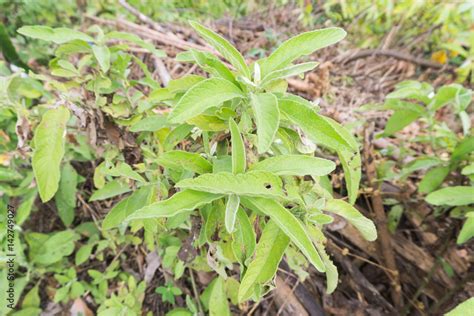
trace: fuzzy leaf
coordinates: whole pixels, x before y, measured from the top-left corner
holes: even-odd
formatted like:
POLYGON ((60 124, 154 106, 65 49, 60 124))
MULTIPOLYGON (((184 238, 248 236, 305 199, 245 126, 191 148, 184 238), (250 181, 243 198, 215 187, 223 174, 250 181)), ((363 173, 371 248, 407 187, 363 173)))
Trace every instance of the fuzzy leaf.
POLYGON ((303 56, 309 55, 320 49, 336 43, 343 39, 346 35, 346 33, 342 28, 332 27, 331 28, 327 28, 303 33, 289 39, 279 46, 261 65, 262 73, 264 76, 274 71, 285 67, 291 64, 295 60, 303 56))
POLYGON ((250 78, 250 71, 243 57, 237 49, 233 46, 225 39, 221 36, 213 31, 198 23, 193 21, 189 22, 193 28, 210 44, 226 59, 236 68, 238 72, 248 78, 250 78))
POLYGON ((258 152, 261 153, 267 152, 272 143, 279 126, 280 116, 277 99, 272 93, 251 94, 251 104, 255 117, 257 128, 257 144, 258 152))
POLYGON ((229 195, 227 200, 225 214, 225 222, 226 230, 230 233, 234 232, 235 227, 235 223, 237 215, 238 209, 239 211, 240 200, 239 196, 235 195, 236 194, 232 194, 230 195, 229 195))
POLYGON ((225 287, 224 279, 218 276, 213 285, 209 300, 210 301, 209 308, 209 316, 229 316, 231 315, 226 294, 225 287))
POLYGON ((323 176, 328 174, 335 170, 335 163, 329 160, 310 156, 300 155, 282 155, 265 159, 253 165, 251 169, 254 170, 261 170, 273 173, 282 176, 286 175, 293 176, 304 176, 306 175, 323 176))
POLYGON ((81 32, 71 29, 61 27, 59 28, 53 28, 46 26, 36 25, 34 26, 24 26, 17 30, 17 32, 23 35, 38 39, 47 41, 51 41, 57 44, 62 44, 70 41, 77 40, 82 40, 88 42, 94 42, 94 39, 87 35, 81 32))
POLYGON ((337 268, 332 261, 326 251, 324 244, 326 240, 321 230, 312 225, 308 225, 307 230, 315 246, 323 260, 324 264, 326 268, 325 275, 326 273, 326 280, 327 286, 326 293, 331 294, 336 289, 338 282, 338 273, 337 268))
POLYGON ((193 210, 220 198, 224 196, 222 195, 190 190, 184 190, 173 195, 171 198, 151 204, 142 208, 131 214, 125 219, 128 221, 138 219, 158 218, 167 217, 171 217, 185 211, 189 211, 193 210))
POLYGON ((241 196, 262 196, 275 198, 276 197, 284 197, 281 179, 277 176, 267 172, 261 171, 254 171, 235 175, 227 172, 221 172, 213 174, 205 174, 195 178, 182 180, 176 184, 176 187, 218 194, 235 194, 241 196))
POLYGON ((128 187, 128 185, 122 183, 117 180, 113 180, 104 185, 103 187, 93 193, 89 200, 90 201, 94 201, 107 199, 128 192, 132 190, 128 187))
POLYGON ((237 219, 234 232, 232 235, 233 239, 232 244, 232 248, 234 255, 241 265, 246 265, 247 259, 251 257, 255 249, 256 243, 256 238, 254 229, 250 220, 245 211, 241 207, 237 212, 237 219))
POLYGON ((365 217, 354 207, 350 204, 342 200, 334 199, 327 202, 324 210, 338 215, 346 219, 350 223, 356 227, 361 233, 364 238, 370 241, 374 241, 377 237, 377 231, 375 226, 373 222, 369 219, 365 217))
POLYGON ((257 197, 248 198, 246 197, 241 200, 243 205, 251 209, 256 210, 270 217, 300 250, 314 267, 320 272, 324 272, 325 268, 321 258, 315 248, 302 223, 288 210, 274 200, 257 197))
POLYGON ((78 182, 78 175, 74 168, 67 162, 63 167, 61 173, 61 177, 58 190, 55 195, 55 201, 57 208, 59 216, 66 227, 67 226, 71 225, 74 219, 76 203, 76 189, 78 182))
POLYGON ((220 105, 224 102, 231 99, 244 96, 243 95, 242 91, 232 83, 222 78, 211 78, 200 82, 191 87, 182 97, 169 115, 167 120, 171 123, 182 123, 202 113, 209 108, 220 105))
POLYGON ((123 199, 114 206, 109 212, 105 218, 102 224, 102 229, 109 229, 118 226, 123 223, 128 216, 139 209, 149 204, 152 200, 155 194, 155 190, 153 185, 147 185, 142 187, 137 190, 131 195, 123 199))
POLYGON ((109 70, 110 66, 110 51, 108 47, 104 45, 93 45, 92 50, 95 57, 103 73, 104 72, 105 73, 109 70))
POLYGON ((60 165, 65 151, 64 147, 66 130, 66 124, 70 117, 69 110, 64 107, 57 107, 59 108, 48 110, 43 116, 41 122, 36 129, 34 139, 35 148, 32 159, 32 165, 38 188, 41 199, 44 203, 50 200, 54 195, 58 189, 60 178, 60 165))
POLYGON ((237 125, 233 119, 229 119, 229 129, 231 134, 232 154, 232 171, 234 174, 241 173, 245 172, 246 166, 246 155, 245 148, 241 134, 239 129, 237 125))
POLYGON ((317 62, 306 62, 308 63, 303 63, 295 65, 290 66, 279 70, 274 71, 265 76, 260 84, 263 87, 277 80, 286 78, 302 74, 313 69, 320 64, 317 62))
POLYGON ((353 204, 357 197, 359 184, 361 177, 361 160, 357 142, 349 132, 342 126, 333 120, 322 116, 318 114, 305 103, 299 102, 294 98, 280 98, 279 103, 280 111, 292 122, 298 125, 310 139, 321 145, 336 151, 343 166, 350 203, 353 204))
POLYGON ((241 281, 238 294, 238 301, 242 302, 252 297, 256 287, 261 286, 270 281, 276 273, 278 266, 289 243, 289 238, 285 235, 274 221, 270 220, 265 226, 259 241, 256 247, 256 253, 254 258, 250 263, 248 268, 241 281))
POLYGON ((168 168, 180 170, 190 170, 196 173, 201 174, 205 173, 212 172, 212 166, 210 162, 197 153, 186 152, 186 151, 175 150, 173 151, 169 151, 164 153, 158 157, 157 162, 158 164, 168 168))

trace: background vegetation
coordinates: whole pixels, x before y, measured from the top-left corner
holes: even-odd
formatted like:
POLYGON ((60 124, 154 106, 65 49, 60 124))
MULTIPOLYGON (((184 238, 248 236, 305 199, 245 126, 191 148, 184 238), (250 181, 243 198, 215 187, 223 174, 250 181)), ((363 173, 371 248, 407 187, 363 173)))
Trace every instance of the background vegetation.
POLYGON ((264 314, 307 315, 417 315, 466 314, 474 308, 473 242, 474 230, 474 147, 472 101, 474 78, 474 4, 469 1, 173 1, 78 0, 74 1, 0 1, 0 243, 0 315, 189 315, 264 314), (7 307, 9 244, 15 247, 15 309, 7 307), (15 207, 14 241, 8 236, 7 205, 15 207), (331 27, 324 35, 308 34, 282 45, 286 40, 304 32, 331 27))

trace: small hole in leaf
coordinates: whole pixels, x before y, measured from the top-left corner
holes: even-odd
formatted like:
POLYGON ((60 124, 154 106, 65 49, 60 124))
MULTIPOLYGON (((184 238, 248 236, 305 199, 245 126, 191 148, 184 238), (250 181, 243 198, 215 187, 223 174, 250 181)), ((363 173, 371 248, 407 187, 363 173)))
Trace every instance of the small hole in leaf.
POLYGON ((272 185, 268 183, 266 183, 265 186, 266 189, 271 189, 272 187, 272 185))

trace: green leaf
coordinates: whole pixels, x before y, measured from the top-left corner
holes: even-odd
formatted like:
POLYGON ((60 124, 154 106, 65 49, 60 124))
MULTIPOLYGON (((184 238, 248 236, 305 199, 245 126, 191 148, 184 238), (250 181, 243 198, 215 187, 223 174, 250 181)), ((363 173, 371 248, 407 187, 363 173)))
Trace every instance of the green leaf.
POLYGON ((419 184, 418 188, 419 192, 427 194, 435 190, 442 184, 444 180, 447 176, 449 174, 450 168, 446 166, 440 166, 431 169, 426 173, 422 180, 419 184))
POLYGON ((319 115, 305 103, 293 98, 284 97, 279 99, 278 103, 281 111, 291 122, 298 125, 307 136, 312 140, 321 145, 336 151, 343 166, 350 203, 353 204, 357 197, 359 184, 361 177, 361 159, 357 143, 351 134, 342 126, 333 120, 319 115))
POLYGON ((361 178, 361 157, 359 151, 355 151, 338 150, 337 152, 343 168, 346 183, 346 187, 348 191, 349 200, 350 204, 354 204, 357 198, 358 194, 359 185, 361 178))
POLYGON ((358 150, 358 146, 352 136, 341 134, 341 130, 345 129, 334 121, 329 119, 318 114, 305 103, 301 102, 293 98, 282 97, 284 98, 279 98, 278 103, 280 110, 289 120, 300 127, 306 135, 316 142, 324 146, 334 150, 343 149, 351 149, 358 150))
POLYGON ((87 261, 89 258, 92 252, 94 245, 95 244, 87 244, 85 245, 84 245, 76 252, 75 257, 75 265, 78 266, 87 261))
POLYGON ((413 122, 421 116, 418 112, 409 110, 400 110, 395 112, 388 120, 385 126, 383 135, 388 136, 393 134, 401 130, 413 122))
POLYGON ((332 261, 326 251, 324 245, 326 239, 323 234, 321 230, 312 225, 307 225, 307 230, 315 246, 323 260, 326 270, 325 272, 326 276, 327 286, 326 293, 329 294, 333 293, 337 286, 338 282, 338 273, 337 268, 332 261))
POLYGON ((275 198, 276 197, 284 197, 281 179, 277 176, 267 172, 261 171, 252 171, 250 172, 233 175, 233 173, 223 172, 212 174, 205 174, 195 178, 182 180, 176 184, 176 187, 218 194, 235 194, 241 196, 262 196, 275 198))
POLYGON ((41 199, 44 203, 50 200, 54 195, 58 189, 60 177, 60 164, 65 152, 64 146, 65 142, 66 124, 70 117, 69 110, 63 106, 58 108, 49 110, 43 115, 41 122, 35 130, 34 141, 35 147, 32 159, 32 165, 38 188, 41 199))
POLYGON ((431 204, 436 205, 444 205, 455 206, 466 205, 474 203, 474 187, 466 186, 451 186, 453 187, 448 187, 435 191, 431 193, 426 197, 426 201, 431 204))
POLYGON ((146 183, 146 180, 128 164, 124 162, 119 162, 116 166, 109 169, 109 170, 105 171, 105 174, 111 175, 115 177, 123 177, 135 180, 142 183, 146 183))
POLYGON ((158 218, 167 217, 171 217, 185 211, 190 211, 223 197, 223 195, 209 193, 190 190, 184 190, 175 194, 169 199, 157 202, 144 207, 129 215, 126 219, 128 221, 138 219, 158 218))
POLYGON ((145 42, 139 37, 133 34, 127 33, 125 32, 113 31, 111 32, 106 34, 104 38, 107 39, 116 39, 128 41, 148 50, 153 53, 156 57, 166 57, 166 53, 161 50, 157 50, 153 44, 145 42))
POLYGON ((35 249, 33 253, 30 253, 32 261, 35 263, 43 265, 49 265, 60 261, 63 257, 68 256, 73 253, 74 249, 74 243, 79 237, 74 231, 70 230, 60 232, 49 235, 45 242, 41 243, 40 249, 35 249))
POLYGON ((250 79, 250 71, 246 63, 244 58, 237 49, 233 46, 225 39, 223 37, 202 25, 196 22, 192 21, 190 23, 193 28, 210 44, 226 59, 235 67, 240 74, 250 79))
POLYGON ((256 238, 254 229, 250 220, 245 211, 241 207, 237 212, 237 219, 235 227, 236 228, 232 236, 232 248, 234 255, 241 265, 246 265, 246 261, 252 256, 255 249, 256 243, 256 238))
POLYGON ((226 65, 215 56, 213 54, 192 49, 190 51, 184 52, 177 55, 176 58, 177 61, 186 62, 193 62, 197 64, 201 68, 214 76, 221 77, 225 79, 234 83, 237 83, 235 79, 234 75, 226 66, 226 65))
POLYGON ((454 150, 452 154, 451 159, 452 162, 456 162, 464 158, 464 156, 474 151, 474 136, 469 136, 465 138, 459 143, 458 143, 454 150))
POLYGON ((209 300, 210 300, 209 309, 209 316, 229 316, 231 315, 226 294, 225 287, 225 280, 221 277, 217 277, 213 285, 209 300))
POLYGON ((74 30, 62 27, 58 28, 53 28, 46 26, 35 25, 37 26, 24 26, 17 30, 17 32, 23 35, 38 39, 47 41, 51 41, 57 44, 62 44, 70 41, 77 40, 82 40, 88 42, 94 42, 93 38, 81 32, 74 30))
POLYGON ((123 223, 124 223, 128 216, 139 209, 140 209, 152 202, 156 192, 155 191, 154 185, 146 185, 136 190, 133 194, 128 197, 123 199, 114 206, 109 212, 106 216, 102 224, 102 229, 109 229, 118 226, 123 223))
POLYGON ((416 158, 417 159, 411 161, 401 170, 400 175, 401 178, 404 178, 414 172, 420 170, 426 169, 440 165, 442 162, 441 158, 436 157, 432 157, 424 156, 426 157, 422 157, 416 158))
POLYGON ((373 222, 369 219, 365 217, 354 207, 350 204, 342 200, 337 199, 333 199, 326 202, 325 210, 332 213, 336 214, 344 218, 358 229, 366 240, 373 241, 377 238, 377 231, 375 226, 373 222))
POLYGON ((225 216, 225 223, 226 229, 229 233, 233 232, 235 228, 235 224, 238 210, 239 210, 240 200, 239 196, 235 195, 236 194, 232 194, 228 196, 226 205, 225 216))
POLYGON ((290 211, 274 200, 257 197, 247 198, 241 198, 243 205, 251 209, 254 209, 270 217, 300 250, 314 267, 320 272, 324 272, 325 268, 321 258, 315 248, 303 225, 290 211))
POLYGON ((246 155, 245 146, 239 129, 237 125, 233 119, 229 119, 229 129, 231 134, 232 154, 232 171, 234 174, 241 173, 245 172, 246 166, 246 155))
POLYGON ((74 168, 67 162, 63 167, 61 173, 62 174, 59 185, 59 188, 55 195, 55 202, 58 210, 58 214, 65 226, 71 225, 74 219, 74 212, 76 204, 76 189, 78 182, 78 175, 74 168))
POLYGON ((274 221, 270 220, 265 226, 259 241, 256 247, 256 251, 254 259, 250 262, 249 266, 241 281, 238 294, 238 301, 243 302, 252 297, 256 287, 260 287, 271 280, 277 272, 278 266, 290 241, 287 235, 285 235, 274 221))
POLYGON ((441 87, 436 94, 429 106, 433 110, 435 111, 447 104, 453 104, 456 112, 458 113, 465 110, 469 105, 472 99, 472 90, 464 88, 462 85, 456 84, 452 84, 450 85, 446 85, 441 87))
POLYGON ((335 170, 335 163, 329 160, 311 156, 299 155, 281 155, 279 156, 271 157, 258 162, 251 167, 251 170, 261 170, 273 173, 282 176, 288 175, 291 176, 306 176, 304 175, 323 176, 328 174, 335 170))
POLYGON ((39 289, 38 284, 32 288, 25 296, 22 303, 22 309, 24 309, 27 307, 40 307, 41 301, 38 289, 39 289))
POLYGON ((169 115, 167 120, 171 123, 182 123, 202 113, 209 108, 221 105, 224 102, 231 99, 239 97, 243 97, 242 91, 232 83, 222 78, 210 78, 196 84, 185 93, 169 115))
POLYGON ((118 180, 114 180, 109 182, 104 186, 100 189, 94 192, 90 198, 89 201, 94 201, 107 199, 124 193, 130 192, 131 190, 128 185, 124 184, 118 180))
POLYGON ((108 47, 104 45, 93 45, 92 48, 93 53, 103 73, 104 72, 105 73, 109 70, 110 66, 110 52, 108 47))
POLYGON ((309 55, 320 49, 336 43, 343 39, 346 35, 346 32, 340 28, 332 27, 303 33, 289 39, 279 46, 269 57, 265 59, 261 66, 262 72, 264 76, 274 71, 285 67, 291 64, 295 60, 303 56, 309 55))
POLYGON ((461 303, 452 310, 445 314, 445 316, 466 316, 470 314, 471 314, 474 309, 474 297, 468 299, 461 303))
POLYGON ((158 157, 157 162, 160 165, 169 168, 179 170, 189 170, 199 174, 202 174, 212 172, 212 167, 211 163, 204 158, 200 154, 177 150, 173 150, 164 153, 158 157))
POLYGON ((428 83, 424 82, 420 82, 412 80, 408 80, 400 83, 396 85, 396 90, 385 97, 388 99, 414 99, 420 101, 425 104, 428 104, 430 101, 429 95, 433 92, 433 87, 428 83))
POLYGON ((270 93, 251 94, 251 104, 255 117, 257 129, 257 144, 258 152, 261 153, 267 152, 272 143, 279 126, 280 116, 277 97, 270 93))
POLYGON ((3 56, 7 62, 8 62, 24 69, 28 72, 29 68, 21 59, 12 43, 3 23, 0 23, 0 52, 1 50, 3 56))
POLYGON ((457 244, 459 245, 464 243, 471 239, 474 235, 474 212, 470 212, 465 215, 466 216, 466 220, 462 227, 457 239, 457 244))
POLYGON ((315 68, 320 64, 317 62, 306 62, 308 63, 303 63, 295 65, 290 66, 282 69, 273 71, 264 77, 260 84, 260 86, 264 87, 272 83, 277 80, 299 75, 315 68))

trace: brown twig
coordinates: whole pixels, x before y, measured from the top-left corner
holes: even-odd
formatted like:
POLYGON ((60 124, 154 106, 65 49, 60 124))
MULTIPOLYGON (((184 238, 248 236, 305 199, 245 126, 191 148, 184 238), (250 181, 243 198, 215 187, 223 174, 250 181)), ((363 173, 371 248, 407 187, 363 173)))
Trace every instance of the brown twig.
POLYGON ((149 25, 158 31, 163 31, 163 29, 160 25, 156 23, 150 18, 131 5, 125 0, 118 0, 119 4, 132 14, 138 18, 141 21, 149 25))
MULTIPOLYGON (((442 263, 442 259, 450 243, 452 235, 451 232, 448 232, 447 236, 439 251, 435 261, 432 266, 427 276, 423 280, 422 284, 419 287, 415 293, 409 300, 415 305, 418 297, 422 294, 424 290, 429 284, 435 274, 436 271, 442 263)), ((402 311, 400 315, 408 315, 411 309, 411 305, 407 304, 402 311)))
POLYGON ((104 25, 115 26, 115 27, 128 30, 142 37, 157 41, 162 44, 171 46, 176 47, 182 50, 195 49, 215 53, 215 51, 208 47, 191 43, 165 33, 155 30, 149 28, 145 26, 139 25, 129 21, 119 18, 115 20, 111 20, 100 18, 93 16, 89 15, 85 15, 85 17, 93 21, 104 25))
POLYGON ((446 65, 441 64, 420 58, 412 56, 412 55, 395 50, 387 49, 366 49, 353 52, 349 52, 341 56, 336 57, 335 61, 341 62, 345 64, 361 58, 365 58, 373 56, 385 56, 407 61, 413 63, 417 64, 421 66, 433 68, 438 69, 444 69, 450 72, 452 69, 446 65))
POLYGON ((387 309, 390 313, 390 315, 395 314, 396 310, 379 292, 375 286, 366 279, 366 278, 352 262, 342 254, 332 240, 328 240, 327 245, 326 244, 328 250, 347 272, 355 282, 354 284, 358 292, 362 293, 370 300, 387 309))
POLYGON ((372 189, 371 204, 377 226, 378 236, 378 241, 385 265, 390 270, 394 272, 388 274, 391 280, 391 296, 394 303, 397 308, 401 308, 403 305, 403 301, 402 297, 399 272, 396 264, 394 252, 392 246, 391 239, 387 224, 387 220, 381 195, 380 184, 377 180, 377 173, 372 154, 374 150, 373 145, 373 133, 374 127, 373 122, 365 130, 364 153, 364 163, 369 184, 372 189))

